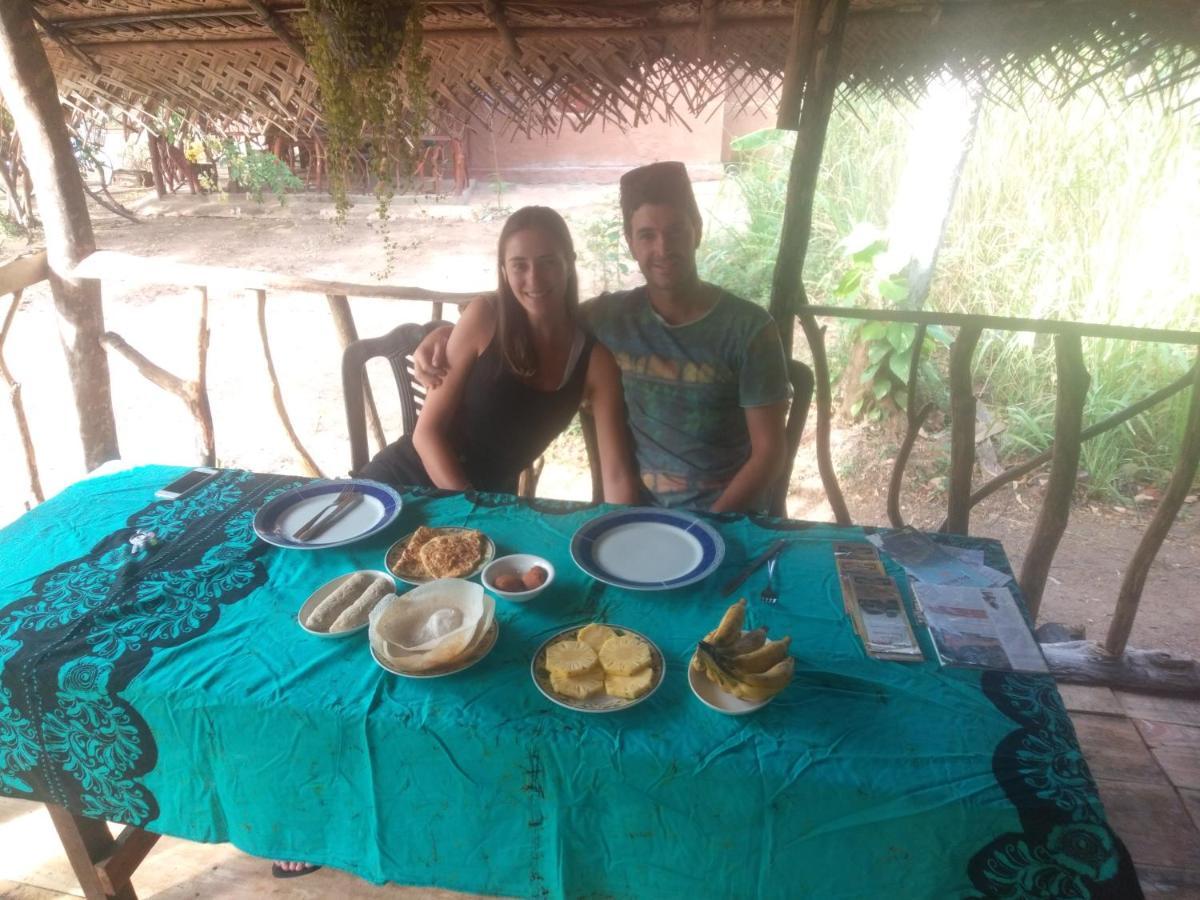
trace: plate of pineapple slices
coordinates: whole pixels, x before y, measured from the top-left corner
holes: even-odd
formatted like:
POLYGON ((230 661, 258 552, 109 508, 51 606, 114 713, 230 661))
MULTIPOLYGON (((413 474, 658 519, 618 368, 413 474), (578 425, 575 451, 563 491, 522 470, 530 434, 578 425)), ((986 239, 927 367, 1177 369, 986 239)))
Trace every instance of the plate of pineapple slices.
POLYGON ((648 638, 631 629, 614 625, 593 623, 580 627, 570 628, 556 634, 541 645, 535 654, 531 666, 534 683, 549 700, 563 707, 588 713, 606 713, 626 709, 650 697, 662 682, 665 669, 662 653, 648 638))
POLYGON ((689 665, 689 683, 693 692, 702 703, 719 712, 731 715, 741 715, 752 712, 766 705, 792 681, 796 660, 788 654, 791 638, 786 636, 776 640, 769 640, 765 626, 749 631, 743 630, 747 603, 743 598, 727 609, 717 628, 700 641, 689 665))

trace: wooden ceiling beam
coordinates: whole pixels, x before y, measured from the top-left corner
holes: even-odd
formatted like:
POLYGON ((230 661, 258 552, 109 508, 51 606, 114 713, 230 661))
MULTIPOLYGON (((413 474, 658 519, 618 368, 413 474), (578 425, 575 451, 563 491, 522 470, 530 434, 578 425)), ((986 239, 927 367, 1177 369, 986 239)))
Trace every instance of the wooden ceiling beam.
POLYGON ((301 42, 288 30, 281 17, 261 0, 247 0, 257 14, 259 18, 285 45, 296 57, 307 62, 307 57, 305 49, 301 42))
POLYGON ((78 59, 96 73, 100 72, 99 64, 65 35, 61 31, 55 24, 49 21, 35 9, 30 6, 30 14, 33 20, 42 31, 65 51, 78 59))
POLYGON ((511 27, 508 22, 500 0, 483 0, 483 6, 485 13, 499 33, 509 55, 514 60, 521 60, 521 50, 511 27))

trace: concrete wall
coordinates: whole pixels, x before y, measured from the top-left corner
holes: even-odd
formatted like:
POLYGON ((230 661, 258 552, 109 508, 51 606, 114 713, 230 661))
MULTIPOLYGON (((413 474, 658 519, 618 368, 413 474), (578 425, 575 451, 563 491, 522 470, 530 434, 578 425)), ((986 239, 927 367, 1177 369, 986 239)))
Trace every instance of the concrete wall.
MULTIPOLYGON (((729 159, 728 143, 731 137, 773 124, 773 112, 759 113, 743 109, 741 105, 719 99, 697 116, 681 114, 678 120, 667 123, 655 120, 624 131, 612 124, 597 120, 581 132, 565 127, 559 134, 527 136, 519 133, 494 138, 483 130, 468 133, 467 151, 471 178, 483 183, 497 177, 504 181, 522 183, 540 182, 613 183, 630 167, 661 160, 683 160, 694 179, 716 178, 722 174, 722 162, 729 159)), ((505 135, 507 123, 497 120, 496 135, 505 135)))

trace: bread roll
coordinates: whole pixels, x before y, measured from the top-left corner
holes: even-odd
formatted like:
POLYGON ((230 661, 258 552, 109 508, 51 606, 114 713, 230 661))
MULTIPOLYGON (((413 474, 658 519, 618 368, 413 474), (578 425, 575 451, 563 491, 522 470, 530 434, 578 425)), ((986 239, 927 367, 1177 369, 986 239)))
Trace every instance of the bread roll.
POLYGON ((327 630, 340 614, 374 582, 369 574, 360 572, 353 575, 322 600, 309 615, 305 625, 312 630, 323 631, 327 630))
POLYGON ((393 585, 388 581, 379 578, 369 585, 355 601, 341 612, 329 628, 330 633, 341 632, 359 627, 367 622, 371 611, 377 603, 392 593, 393 585))

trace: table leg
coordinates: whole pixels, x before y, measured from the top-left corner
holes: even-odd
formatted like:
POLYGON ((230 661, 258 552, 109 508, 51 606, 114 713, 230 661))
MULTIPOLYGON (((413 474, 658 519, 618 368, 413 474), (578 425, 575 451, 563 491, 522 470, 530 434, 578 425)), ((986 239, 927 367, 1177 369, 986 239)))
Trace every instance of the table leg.
POLYGON ((159 835, 128 825, 117 838, 113 838, 105 822, 76 815, 63 807, 47 802, 46 806, 76 876, 87 900, 138 900, 130 879, 133 873, 157 840, 159 835))

